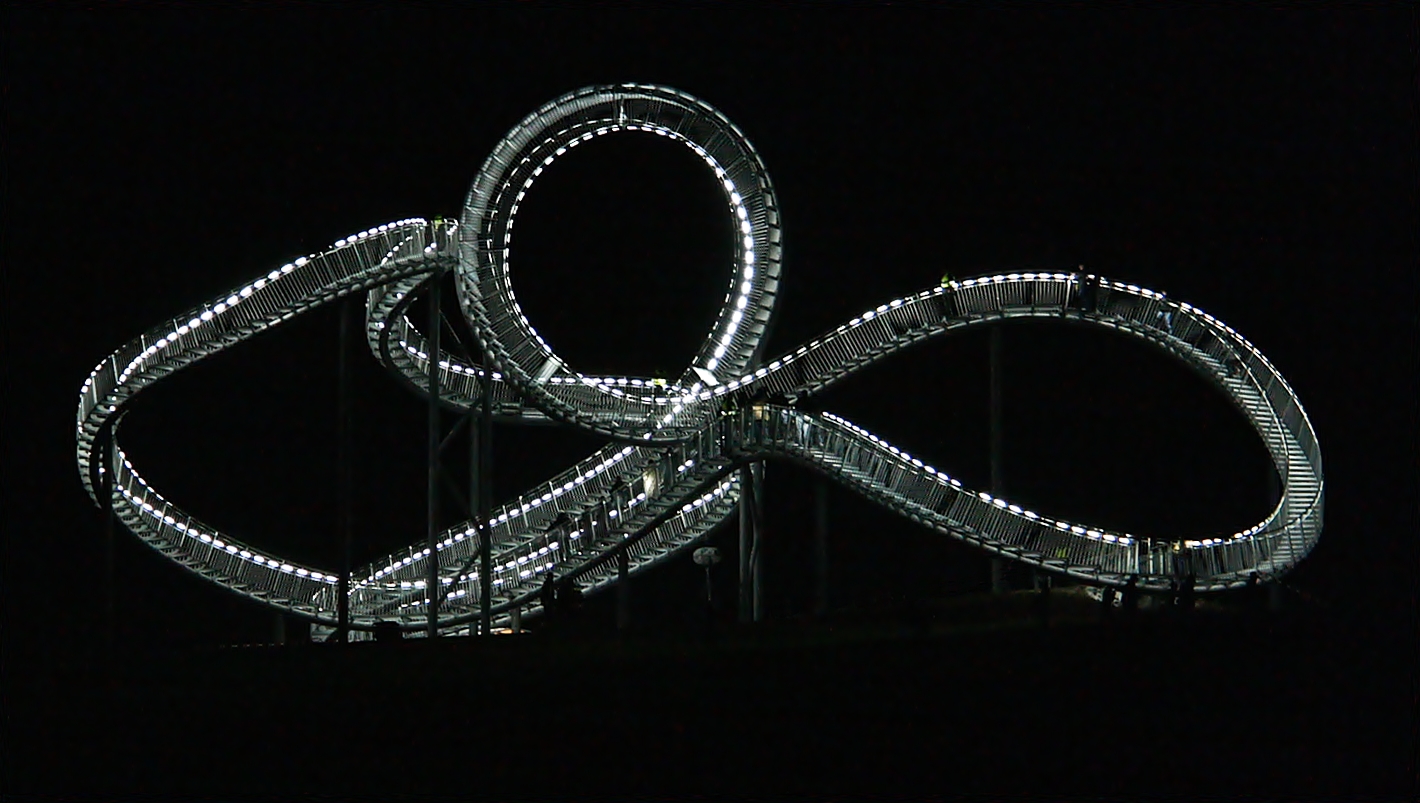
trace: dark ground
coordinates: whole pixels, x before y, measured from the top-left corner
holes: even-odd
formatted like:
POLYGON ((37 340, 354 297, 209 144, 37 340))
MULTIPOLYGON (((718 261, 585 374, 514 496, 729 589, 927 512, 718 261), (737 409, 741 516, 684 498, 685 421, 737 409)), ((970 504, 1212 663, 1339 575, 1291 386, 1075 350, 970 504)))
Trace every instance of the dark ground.
POLYGON ((1097 608, 1056 593, 1049 630, 1028 619, 1029 593, 1000 602, 967 601, 909 616, 773 623, 747 630, 722 623, 717 636, 633 637, 551 632, 491 640, 237 648, 123 654, 106 662, 101 651, 40 663, 8 666, 6 786, 15 793, 141 792, 198 795, 331 793, 388 799, 412 792, 441 792, 478 800, 563 792, 577 798, 666 792, 874 793, 1156 797, 1413 799, 1415 788, 1413 685, 1406 658, 1383 628, 1362 628, 1329 612, 1199 613, 1188 622, 1154 614, 1099 625, 1097 608))

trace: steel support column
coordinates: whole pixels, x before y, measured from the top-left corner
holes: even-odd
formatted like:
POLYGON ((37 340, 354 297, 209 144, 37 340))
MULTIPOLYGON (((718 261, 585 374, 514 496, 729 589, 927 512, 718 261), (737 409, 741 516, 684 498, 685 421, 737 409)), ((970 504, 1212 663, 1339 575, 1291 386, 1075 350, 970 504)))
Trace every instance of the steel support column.
POLYGON ((631 600, 629 586, 629 553, 627 549, 622 549, 617 557, 617 614, 616 625, 618 631, 623 632, 629 630, 631 615, 631 600))
MULTIPOLYGON (((1282 496, 1283 489, 1281 476, 1277 469, 1269 462, 1270 474, 1268 484, 1267 510, 1275 509, 1282 496)), ((1267 592, 1267 607, 1270 612, 1281 612, 1285 606, 1284 589, 1279 580, 1274 579, 1266 584, 1267 592)))
POLYGON ((116 605, 117 588, 116 577, 116 517, 113 498, 114 487, 113 476, 113 443, 110 430, 100 451, 103 461, 100 486, 100 491, 105 509, 104 531, 105 553, 104 588, 104 635, 106 648, 112 653, 116 648, 116 628, 117 624, 116 605))
POLYGON ((427 623, 426 632, 428 638, 433 639, 438 635, 437 619, 440 597, 438 547, 437 543, 439 492, 439 449, 441 437, 439 398, 438 363, 440 349, 441 317, 440 301, 443 270, 437 266, 429 283, 428 366, 428 478, 426 546, 427 553, 426 592, 427 623))
POLYGON ((353 555, 352 533, 353 517, 351 506, 353 502, 350 441, 351 435, 351 382, 349 374, 349 339, 357 298, 353 296, 344 299, 341 303, 338 343, 337 394, 337 453, 336 457, 337 501, 337 529, 341 544, 339 576, 337 588, 337 625, 334 640, 339 643, 347 643, 349 639, 349 617, 350 575, 352 571, 353 555))
POLYGON ((753 519, 750 507, 753 482, 750 469, 748 465, 739 469, 739 480, 740 498, 738 506, 739 517, 738 566, 738 618, 741 623, 752 622, 754 592, 752 586, 751 558, 754 541, 753 532, 753 519))
POLYGON ((820 477, 816 479, 815 490, 814 542, 815 546, 815 597, 814 612, 816 616, 824 616, 829 610, 829 599, 828 516, 829 494, 828 480, 820 477))
POLYGON ((491 606, 492 584, 491 545, 492 490, 492 434, 493 404, 491 360, 486 349, 483 354, 483 371, 479 425, 476 432, 476 474, 475 483, 478 488, 479 578, 480 632, 484 635, 491 635, 491 606))
MULTIPOLYGON (((989 346, 989 449, 991 494, 998 497, 1003 494, 1002 469, 1002 401, 1001 374, 1002 328, 998 323, 990 329, 989 346)), ((1005 560, 992 556, 990 566, 991 592, 997 594, 1005 593, 1008 589, 1005 574, 1005 560)))
POLYGON ((755 623, 763 619, 762 588, 763 545, 764 537, 763 500, 763 486, 764 464, 761 460, 751 464, 750 473, 752 479, 750 500, 752 540, 751 557, 752 616, 755 623))
MULTIPOLYGON (((474 523, 475 537, 481 538, 482 531, 479 525, 481 494, 481 476, 479 470, 480 440, 479 435, 480 429, 479 425, 480 419, 479 405, 472 404, 468 412, 469 449, 468 458, 469 478, 467 511, 470 521, 474 523)), ((469 623, 469 637, 476 636, 479 632, 480 623, 469 623)), ((466 570, 462 574, 467 574, 466 570)))

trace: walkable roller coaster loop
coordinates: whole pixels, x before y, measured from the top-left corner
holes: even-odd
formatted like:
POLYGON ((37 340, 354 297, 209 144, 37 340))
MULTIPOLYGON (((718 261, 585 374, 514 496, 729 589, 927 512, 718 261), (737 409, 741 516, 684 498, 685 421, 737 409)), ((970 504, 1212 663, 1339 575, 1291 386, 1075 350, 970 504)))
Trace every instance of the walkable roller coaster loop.
MULTIPOLYGON (((1315 546, 1323 525, 1322 463, 1313 428, 1291 388, 1261 352, 1229 326, 1199 309, 1158 292, 1084 272, 1023 272, 954 280, 878 305, 805 345, 770 360, 760 353, 780 281, 781 231, 775 193, 762 161, 740 130, 709 104, 667 87, 627 84, 585 88, 560 97, 524 118, 497 144, 477 175, 457 221, 407 218, 363 230, 162 323, 105 357, 82 384, 77 416, 77 460, 85 490, 138 537, 177 563, 231 590, 330 627, 337 623, 338 573, 286 559, 192 517, 147 484, 118 444, 118 423, 139 391, 203 358, 351 293, 366 293, 365 339, 381 364, 422 395, 436 390, 441 405, 466 412, 481 408, 486 382, 497 420, 554 422, 605 436, 609 445, 494 510, 485 529, 466 521, 437 535, 439 633, 465 632, 487 607, 497 621, 509 621, 514 605, 535 614, 545 572, 574 576, 590 591, 617 581, 620 553, 632 574, 693 548, 737 507, 741 465, 766 458, 792 459, 935 531, 1002 557, 1097 585, 1123 585, 1132 576, 1143 589, 1164 589, 1191 575, 1198 590, 1219 590, 1286 573, 1315 546), (1264 519, 1233 534, 1181 540, 1142 536, 1063 521, 976 490, 840 416, 795 410, 795 402, 924 339, 1016 317, 1085 322, 1144 340, 1183 361, 1225 392, 1261 437, 1283 484, 1280 501, 1264 519), (640 131, 672 139, 693 151, 719 181, 736 232, 726 302, 692 361, 675 380, 586 375, 556 354, 521 310, 511 281, 517 209, 539 176, 568 150, 620 131, 640 131), (422 284, 453 271, 461 310, 484 353, 479 365, 434 347, 410 318, 410 306, 422 284), (475 556, 486 533, 492 554, 491 595, 483 600, 475 556)), ((385 620, 414 631, 427 620, 429 548, 420 542, 353 572, 349 582, 350 627, 364 631, 385 620)))

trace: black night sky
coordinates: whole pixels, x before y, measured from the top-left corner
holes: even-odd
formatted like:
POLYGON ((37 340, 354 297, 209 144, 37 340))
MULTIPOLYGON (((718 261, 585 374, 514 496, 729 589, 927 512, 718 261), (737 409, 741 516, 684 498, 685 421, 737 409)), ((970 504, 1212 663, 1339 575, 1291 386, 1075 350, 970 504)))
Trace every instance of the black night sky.
MULTIPOLYGON (((91 641, 101 634, 102 516, 83 494, 74 463, 74 414, 80 382, 101 358, 157 321, 352 232, 407 216, 455 215, 482 160, 508 128, 542 103, 581 85, 634 81, 677 86, 722 109, 756 145, 777 187, 785 228, 784 280, 768 354, 781 353, 875 305, 957 274, 1077 267, 1166 292, 1215 314, 1258 345, 1295 388, 1318 432, 1327 475, 1327 531, 1288 583, 1376 619, 1409 615, 1416 562, 1416 18, 1414 13, 974 13, 947 6, 642 8, 493 3, 470 6, 16 6, 4 9, 4 252, 6 351, 4 630, 7 654, 91 641)), ((1240 414, 1178 362, 1102 331, 1027 324, 1006 330, 1004 485, 1011 500, 1094 524, 1165 535, 1232 533, 1265 515, 1269 486, 1265 453, 1240 414)), ((563 159, 532 192, 519 219, 515 286, 533 324, 581 371, 680 373, 723 295, 729 224, 712 179, 690 152, 654 137, 608 137, 563 159)), ((124 447, 155 488, 202 519, 278 552, 335 567, 335 310, 328 307, 182 372, 141 396, 124 426, 124 447)), ((821 404, 981 488, 988 484, 987 332, 978 330, 903 353, 825 394, 821 404)), ((424 407, 361 350, 357 376, 358 564, 424 536, 424 407)), ((924 596, 985 588, 987 559, 843 492, 833 494, 831 545, 836 605, 871 604, 896 582, 924 596)), ((137 645, 198 645, 260 640, 271 634, 271 613, 198 579, 121 533, 117 556, 122 637, 137 645)), ((798 467, 770 465, 766 594, 772 617, 804 613, 813 600, 808 565, 812 478, 798 467)), ((496 490, 501 500, 592 451, 597 442, 574 431, 498 428, 496 490)), ((701 574, 686 558, 641 580, 638 613, 672 625, 693 604, 701 574)))

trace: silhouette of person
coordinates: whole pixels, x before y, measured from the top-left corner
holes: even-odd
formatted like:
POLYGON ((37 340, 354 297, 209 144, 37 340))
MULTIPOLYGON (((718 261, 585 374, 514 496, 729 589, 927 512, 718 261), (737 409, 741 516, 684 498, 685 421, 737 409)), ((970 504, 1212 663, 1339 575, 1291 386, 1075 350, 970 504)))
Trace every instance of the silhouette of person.
POLYGON ((543 607, 545 619, 550 621, 554 614, 557 601, 557 592, 554 573, 549 570, 542 584, 539 595, 540 601, 543 607))
POLYGON ((1109 619, 1112 615, 1112 611, 1117 595, 1117 589, 1113 586, 1107 586, 1102 593, 1102 617, 1109 619))
POLYGON ((1132 620, 1137 613, 1139 606, 1139 597, 1138 580, 1137 576, 1130 576, 1121 593, 1121 598, 1122 606, 1127 617, 1132 620))
POLYGON ((1052 585, 1051 578, 1045 577, 1040 585, 1034 603, 1036 617, 1041 628, 1048 628, 1049 624, 1051 595, 1051 589, 1052 585))
POLYGON ((1248 576, 1243 596, 1247 616, 1254 616, 1264 610, 1266 597, 1262 584, 1260 574, 1256 571, 1252 571, 1248 576))
POLYGON ((1156 313, 1156 317, 1164 321, 1165 327, 1169 334, 1173 334, 1174 328, 1174 315, 1172 310, 1161 310, 1156 313))
POLYGON ((1097 277, 1087 276, 1081 273, 1078 279, 1079 284, 1078 289, 1080 308, 1087 313, 1096 312, 1098 283, 1097 277))
POLYGON ((1178 600, 1178 604, 1180 611, 1185 617, 1192 613, 1196 600, 1196 575, 1190 573, 1184 577, 1179 591, 1178 600))

